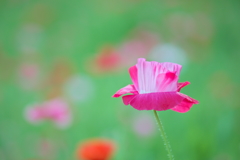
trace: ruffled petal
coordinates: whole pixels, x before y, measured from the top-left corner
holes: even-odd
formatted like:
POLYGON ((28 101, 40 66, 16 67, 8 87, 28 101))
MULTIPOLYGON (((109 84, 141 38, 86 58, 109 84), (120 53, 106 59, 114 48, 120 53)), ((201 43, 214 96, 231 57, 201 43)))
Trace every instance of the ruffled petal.
POLYGON ((166 110, 170 109, 181 103, 184 98, 176 92, 158 92, 154 93, 150 93, 144 94, 132 95, 124 96, 123 99, 125 105, 127 105, 129 104, 134 108, 138 110, 155 110, 159 111, 166 110))
POLYGON ((133 83, 137 91, 139 91, 138 78, 138 70, 136 66, 133 66, 129 68, 129 73, 133 83))
POLYGON ((161 65, 161 71, 162 73, 171 72, 175 73, 178 77, 179 76, 182 66, 178 64, 174 63, 166 62, 162 63, 160 63, 161 65))
POLYGON ((116 97, 115 98, 122 96, 121 95, 129 93, 138 94, 138 92, 135 87, 134 85, 128 85, 124 87, 117 91, 112 97, 116 97))
POLYGON ((190 82, 186 81, 187 82, 178 83, 177 88, 178 93, 182 88, 190 84, 190 82))
POLYGON ((129 105, 130 103, 137 95, 127 95, 122 97, 123 102, 125 105, 129 105))
POLYGON ((156 82, 155 78, 157 75, 157 63, 146 62, 144 58, 140 58, 139 57, 138 62, 136 65, 138 73, 138 80, 139 90, 138 88, 139 93, 146 93, 157 92, 156 87, 156 82))
POLYGON ((140 58, 139 57, 137 65, 136 63, 137 70, 138 90, 140 94, 156 92, 176 91, 177 89, 177 85, 178 75, 180 74, 181 66, 181 65, 176 64, 167 62, 163 63, 159 63, 154 61, 150 62, 147 62, 144 58, 140 58), (160 88, 163 88, 158 86, 164 86, 164 89, 165 90, 160 90, 160 88), (161 85, 161 83, 165 84, 161 85), (166 85, 170 85, 169 87, 166 85), (167 82, 167 83, 164 82, 168 81, 167 82))
POLYGON ((172 72, 168 72, 164 74, 164 73, 158 75, 157 78, 157 86, 158 92, 165 92, 176 91, 177 89, 178 80, 178 76, 174 73, 172 72))
POLYGON ((184 94, 180 93, 177 93, 184 98, 182 102, 176 106, 177 107, 172 108, 172 110, 177 112, 184 113, 188 111, 189 111, 193 104, 197 104, 200 103, 196 100, 184 94))

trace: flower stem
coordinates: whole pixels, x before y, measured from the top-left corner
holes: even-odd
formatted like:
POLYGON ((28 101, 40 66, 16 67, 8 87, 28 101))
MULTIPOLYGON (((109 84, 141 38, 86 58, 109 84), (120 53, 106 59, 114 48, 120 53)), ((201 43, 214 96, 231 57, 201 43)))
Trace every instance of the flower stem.
POLYGON ((173 156, 170 144, 167 139, 166 132, 165 134, 164 129, 162 124, 156 111, 157 110, 153 110, 154 112, 155 117, 160 131, 161 133, 162 138, 164 142, 165 147, 168 153, 169 160, 174 160, 174 156, 173 156))

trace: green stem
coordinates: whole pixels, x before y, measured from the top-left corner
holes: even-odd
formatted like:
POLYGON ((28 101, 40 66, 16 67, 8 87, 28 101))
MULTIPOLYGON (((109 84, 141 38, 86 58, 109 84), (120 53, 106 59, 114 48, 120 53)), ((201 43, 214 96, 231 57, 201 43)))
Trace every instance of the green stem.
POLYGON ((165 134, 163 126, 162 124, 156 111, 157 110, 153 110, 154 112, 155 117, 160 131, 161 133, 162 138, 164 142, 165 147, 168 153, 168 156, 170 160, 174 160, 174 156, 173 156, 170 144, 167 139, 166 132, 165 134))

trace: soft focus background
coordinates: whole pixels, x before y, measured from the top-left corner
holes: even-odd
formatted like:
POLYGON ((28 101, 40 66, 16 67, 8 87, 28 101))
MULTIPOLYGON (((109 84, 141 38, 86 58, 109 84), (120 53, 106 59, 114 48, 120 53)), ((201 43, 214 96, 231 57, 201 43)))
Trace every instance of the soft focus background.
POLYGON ((107 139, 115 145, 115 151, 112 155, 112 160, 163 160, 167 158, 163 143, 156 126, 152 111, 138 111, 129 106, 124 106, 120 98, 116 99, 110 97, 119 89, 132 83, 128 73, 128 68, 136 63, 139 57, 161 62, 167 61, 181 64, 183 67, 179 82, 188 81, 192 83, 181 91, 200 101, 200 105, 194 105, 190 111, 182 114, 169 110, 158 113, 162 120, 176 160, 240 160, 240 76, 239 72, 240 64, 240 23, 239 19, 240 11, 240 4, 238 0, 222 1, 215 0, 211 1, 168 0, 158 1, 134 0, 97 0, 93 1, 83 0, 54 0, 31 1, 25 0, 0 0, 0 143, 0 160, 77 160, 78 149, 82 142, 94 139, 107 139))

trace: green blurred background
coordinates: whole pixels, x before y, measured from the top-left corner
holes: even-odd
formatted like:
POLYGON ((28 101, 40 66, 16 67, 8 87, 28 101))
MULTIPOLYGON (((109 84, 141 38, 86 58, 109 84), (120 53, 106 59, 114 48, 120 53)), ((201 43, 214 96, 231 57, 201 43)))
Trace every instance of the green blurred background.
POLYGON ((239 19, 240 11, 240 1, 236 0, 224 1, 214 1, 165 0, 161 1, 131 0, 97 0, 93 1, 83 0, 45 0, 39 1, 17 0, 0 0, 0 7, 0 150, 0 160, 76 160, 76 149, 82 141, 94 138, 106 138, 112 140, 118 148, 111 159, 116 160, 162 160, 167 159, 167 154, 155 123, 152 111, 138 111, 129 106, 124 106, 120 98, 116 99, 111 97, 118 89, 132 83, 128 73, 128 68, 136 64, 137 58, 144 57, 148 60, 176 62, 183 65, 180 81, 190 81, 191 85, 184 88, 182 92, 198 100, 200 104, 194 105, 188 113, 179 113, 169 110, 158 113, 162 120, 176 160, 240 160, 240 85, 239 64, 240 56, 240 23, 239 19), (71 124, 65 128, 60 128, 48 121, 38 124, 29 123, 25 116, 27 106, 61 97, 69 105, 72 115, 71 124))

